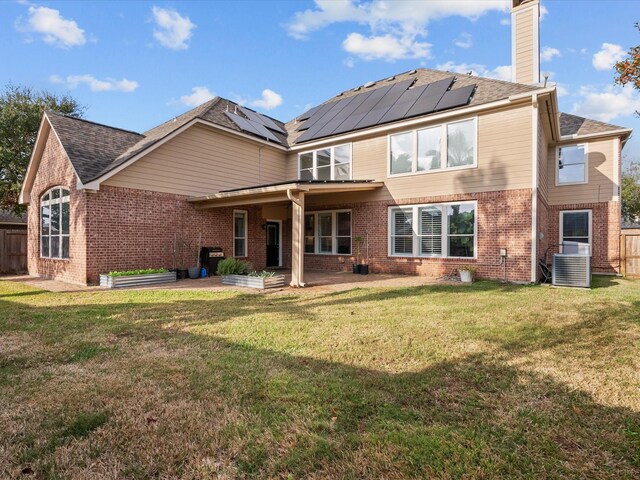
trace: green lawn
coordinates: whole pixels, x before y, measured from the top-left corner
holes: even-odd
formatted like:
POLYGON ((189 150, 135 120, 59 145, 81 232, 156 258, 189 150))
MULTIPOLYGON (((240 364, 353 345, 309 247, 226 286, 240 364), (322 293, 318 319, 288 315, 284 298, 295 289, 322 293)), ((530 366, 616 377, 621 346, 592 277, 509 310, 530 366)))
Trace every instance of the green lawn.
POLYGON ((91 291, 64 294, 41 291, 17 283, 0 281, 0 478, 425 478, 640 478, 640 281, 600 277, 592 291, 479 282, 471 286, 429 286, 394 289, 359 289, 336 293, 258 294, 194 291, 91 291))

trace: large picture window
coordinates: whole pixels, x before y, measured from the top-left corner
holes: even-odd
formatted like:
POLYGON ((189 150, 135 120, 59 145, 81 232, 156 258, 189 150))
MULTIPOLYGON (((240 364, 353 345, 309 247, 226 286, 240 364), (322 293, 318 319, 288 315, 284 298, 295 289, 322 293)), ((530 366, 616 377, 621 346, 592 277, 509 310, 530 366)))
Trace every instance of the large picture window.
POLYGON ((352 161, 351 144, 339 145, 341 146, 329 147, 309 152, 299 154, 299 180, 351 180, 352 176, 352 171, 351 167, 352 161))
POLYGON ((437 205, 416 205, 391 208, 389 214, 389 253, 393 256, 454 257, 471 258, 475 257, 476 233, 476 202, 466 202, 437 205))
POLYGON ((466 168, 476 165, 476 118, 397 134, 389 136, 389 176, 408 174, 422 173, 449 169, 466 168))
POLYGON ((234 211, 234 257, 247 257, 247 237, 248 215, 246 211, 236 210, 238 211, 234 211))
POLYGON ((70 197, 69 190, 62 187, 54 187, 48 191, 41 197, 40 208, 40 233, 41 257, 50 258, 69 259, 69 236, 70 214, 70 197))
POLYGON ((577 145, 558 147, 557 152, 557 172, 556 181, 557 185, 578 184, 587 183, 587 150, 586 143, 582 145, 577 145))
POLYGON ((304 223, 305 237, 305 253, 351 255, 351 211, 347 210, 341 210, 339 211, 327 211, 311 213, 305 215, 304 223))

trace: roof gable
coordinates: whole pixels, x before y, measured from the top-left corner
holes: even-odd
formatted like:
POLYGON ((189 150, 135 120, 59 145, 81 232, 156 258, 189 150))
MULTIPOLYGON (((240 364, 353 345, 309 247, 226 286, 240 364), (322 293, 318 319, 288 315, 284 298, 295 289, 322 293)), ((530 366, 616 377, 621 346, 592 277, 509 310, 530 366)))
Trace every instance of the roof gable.
POLYGON ((577 135, 588 135, 602 133, 606 133, 611 131, 626 130, 625 128, 615 125, 566 113, 560 113, 560 128, 562 136, 577 135))

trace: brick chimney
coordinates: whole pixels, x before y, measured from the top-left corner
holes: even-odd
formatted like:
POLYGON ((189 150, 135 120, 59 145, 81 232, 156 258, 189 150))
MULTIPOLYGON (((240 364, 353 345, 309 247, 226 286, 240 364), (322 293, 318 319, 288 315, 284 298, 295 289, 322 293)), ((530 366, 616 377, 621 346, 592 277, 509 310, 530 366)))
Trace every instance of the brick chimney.
POLYGON ((536 84, 540 82, 540 53, 539 32, 540 0, 512 0, 511 13, 512 45, 512 81, 524 84, 536 84))

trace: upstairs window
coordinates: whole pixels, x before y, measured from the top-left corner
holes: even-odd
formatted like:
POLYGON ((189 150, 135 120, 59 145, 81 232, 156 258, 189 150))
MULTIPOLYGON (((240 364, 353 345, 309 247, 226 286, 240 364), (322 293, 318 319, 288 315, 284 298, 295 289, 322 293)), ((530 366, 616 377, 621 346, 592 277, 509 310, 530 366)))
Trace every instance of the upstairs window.
POLYGON ((41 257, 46 258, 69 259, 69 237, 70 197, 69 190, 62 187, 54 187, 48 191, 41 197, 40 208, 40 235, 41 257))
POLYGON ((450 169, 473 167, 476 163, 476 118, 468 120, 412 131, 389 136, 389 149, 390 157, 389 176, 420 173, 450 169))
POLYGON ((299 154, 299 180, 352 180, 352 153, 351 144, 346 144, 338 146, 325 148, 309 152, 299 154))
POLYGON ((557 153, 557 172, 556 181, 557 185, 580 184, 587 182, 587 149, 585 144, 559 147, 557 153))

